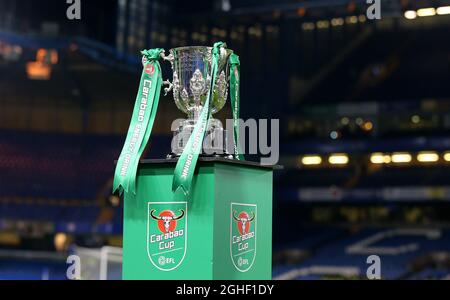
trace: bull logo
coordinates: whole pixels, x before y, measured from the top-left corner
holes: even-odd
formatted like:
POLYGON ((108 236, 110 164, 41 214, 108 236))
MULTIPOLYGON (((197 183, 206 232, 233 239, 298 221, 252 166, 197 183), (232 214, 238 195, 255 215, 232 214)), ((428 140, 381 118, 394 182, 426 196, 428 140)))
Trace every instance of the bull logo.
POLYGON ((241 212, 238 216, 236 211, 233 212, 233 217, 234 219, 237 223, 238 229, 241 236, 249 233, 250 226, 251 222, 255 219, 255 214, 256 213, 252 212, 252 217, 250 218, 247 212, 241 212))
POLYGON ((158 270, 165 271, 172 271, 179 267, 183 261, 186 254, 187 242, 187 202, 148 202, 147 247, 147 253, 150 261, 158 270))
POLYGON ((159 216, 155 216, 156 209, 152 209, 150 213, 151 217, 155 220, 158 221, 158 226, 159 230, 163 233, 167 233, 172 232, 176 229, 177 220, 179 220, 183 218, 185 214, 185 212, 182 208, 180 211, 182 213, 178 216, 174 216, 176 215, 170 210, 166 210, 160 213, 159 216))
POLYGON ((256 240, 257 234, 257 204, 231 203, 230 222, 230 251, 232 263, 237 270, 241 272, 246 272, 250 270, 255 262, 257 246, 256 240))
POLYGON ((145 73, 151 76, 154 74, 155 70, 155 68, 153 64, 147 64, 149 65, 145 66, 145 73))

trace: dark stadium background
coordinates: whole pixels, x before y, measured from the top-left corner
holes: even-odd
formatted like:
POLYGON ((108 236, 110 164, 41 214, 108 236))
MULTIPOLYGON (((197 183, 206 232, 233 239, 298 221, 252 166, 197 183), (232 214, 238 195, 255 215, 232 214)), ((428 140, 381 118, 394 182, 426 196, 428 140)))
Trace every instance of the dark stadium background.
MULTIPOLYGON (((66 279, 66 257, 74 252, 90 265, 83 278, 100 278, 101 249, 110 249, 107 278, 120 278, 120 255, 123 203, 110 193, 115 161, 118 157, 130 119, 141 70, 139 50, 156 47, 169 48, 186 45, 210 45, 221 39, 242 58, 242 118, 280 118, 281 153, 280 162, 284 169, 276 172, 274 185, 273 276, 280 279, 366 278, 367 258, 370 254, 380 255, 382 279, 450 279, 450 26, 450 0, 381 0, 381 20, 370 20, 366 17, 367 1, 347 0, 247 0, 211 1, 81 0, 82 20, 67 20, 65 0, 0 0, 0 279, 66 279)), ((170 151, 170 121, 182 116, 170 96, 162 98, 147 157, 163 158, 170 151)), ((164 78, 171 76, 165 63, 164 78)), ((230 116, 226 108, 220 117, 230 116)))

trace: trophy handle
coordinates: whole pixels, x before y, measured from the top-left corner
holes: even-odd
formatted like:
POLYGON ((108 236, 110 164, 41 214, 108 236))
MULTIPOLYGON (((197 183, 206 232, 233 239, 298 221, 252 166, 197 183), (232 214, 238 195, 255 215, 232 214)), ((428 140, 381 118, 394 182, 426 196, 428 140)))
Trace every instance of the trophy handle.
POLYGON ((164 96, 167 96, 168 93, 173 90, 173 84, 169 81, 171 80, 165 80, 164 82, 163 80, 163 85, 168 87, 165 87, 164 90, 164 96))
MULTIPOLYGON (((163 80, 163 85, 168 87, 165 87, 164 90, 164 96, 167 96, 168 93, 173 90, 173 83, 169 80, 165 80, 164 82, 163 80)), ((172 53, 169 55, 167 55, 166 56, 165 51, 160 53, 161 57, 164 61, 169 61, 171 64, 173 70, 173 63, 175 59, 172 53)))
POLYGON ((167 56, 165 53, 166 52, 161 52, 161 54, 160 55, 163 60, 168 61, 169 61, 172 65, 175 59, 172 53, 171 54, 167 56))

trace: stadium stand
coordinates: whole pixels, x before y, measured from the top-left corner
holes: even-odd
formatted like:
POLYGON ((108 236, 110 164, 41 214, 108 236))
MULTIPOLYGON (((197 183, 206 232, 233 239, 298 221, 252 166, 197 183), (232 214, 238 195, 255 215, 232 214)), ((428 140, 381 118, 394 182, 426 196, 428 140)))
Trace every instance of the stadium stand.
MULTIPOLYGON (((367 267, 367 252, 356 253, 349 252, 349 247, 368 238, 372 238, 377 235, 381 235, 381 239, 370 246, 375 248, 368 252, 372 255, 379 255, 383 264, 382 271, 382 277, 386 279, 403 279, 408 277, 410 265, 410 262, 424 254, 439 250, 444 252, 450 250, 449 235, 450 234, 447 230, 443 231, 439 230, 428 230, 434 234, 428 236, 419 230, 410 229, 409 234, 403 233, 399 229, 398 235, 389 235, 390 230, 365 229, 355 233, 352 233, 348 236, 329 243, 311 252, 308 258, 301 262, 293 265, 282 265, 274 267, 274 278, 293 279, 313 279, 337 277, 351 279, 364 278, 367 267), (414 231, 417 231, 417 235, 424 234, 424 236, 419 238, 413 235, 414 231), (400 248, 406 246, 406 250, 400 248), (390 249, 395 251, 385 251, 390 249)), ((448 273, 442 270, 438 270, 430 268, 415 276, 424 276, 436 274, 441 277, 448 273)), ((310 249, 311 245, 306 245, 306 249, 310 249)))

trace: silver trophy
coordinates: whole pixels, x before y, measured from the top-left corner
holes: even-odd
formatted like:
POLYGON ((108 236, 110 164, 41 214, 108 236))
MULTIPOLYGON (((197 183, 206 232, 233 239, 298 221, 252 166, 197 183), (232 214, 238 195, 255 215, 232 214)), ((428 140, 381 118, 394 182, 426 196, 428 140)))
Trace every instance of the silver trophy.
MULTIPOLYGON (((164 59, 170 61, 172 66, 173 76, 172 82, 166 81, 163 83, 169 86, 164 89, 166 95, 169 91, 173 91, 173 96, 177 107, 182 111, 187 114, 188 118, 180 123, 178 127, 174 132, 174 136, 171 148, 172 152, 168 157, 176 157, 181 155, 193 131, 202 110, 210 88, 211 79, 212 55, 213 47, 194 46, 171 49, 169 56, 163 56, 164 59)), ((228 94, 229 74, 229 58, 233 51, 222 47, 220 53, 218 76, 214 87, 213 96, 210 100, 211 113, 215 114, 223 108, 226 102, 228 94)), ((227 141, 226 133, 220 121, 211 117, 205 136, 203 146, 202 155, 225 156, 230 156, 226 149, 227 141)))

